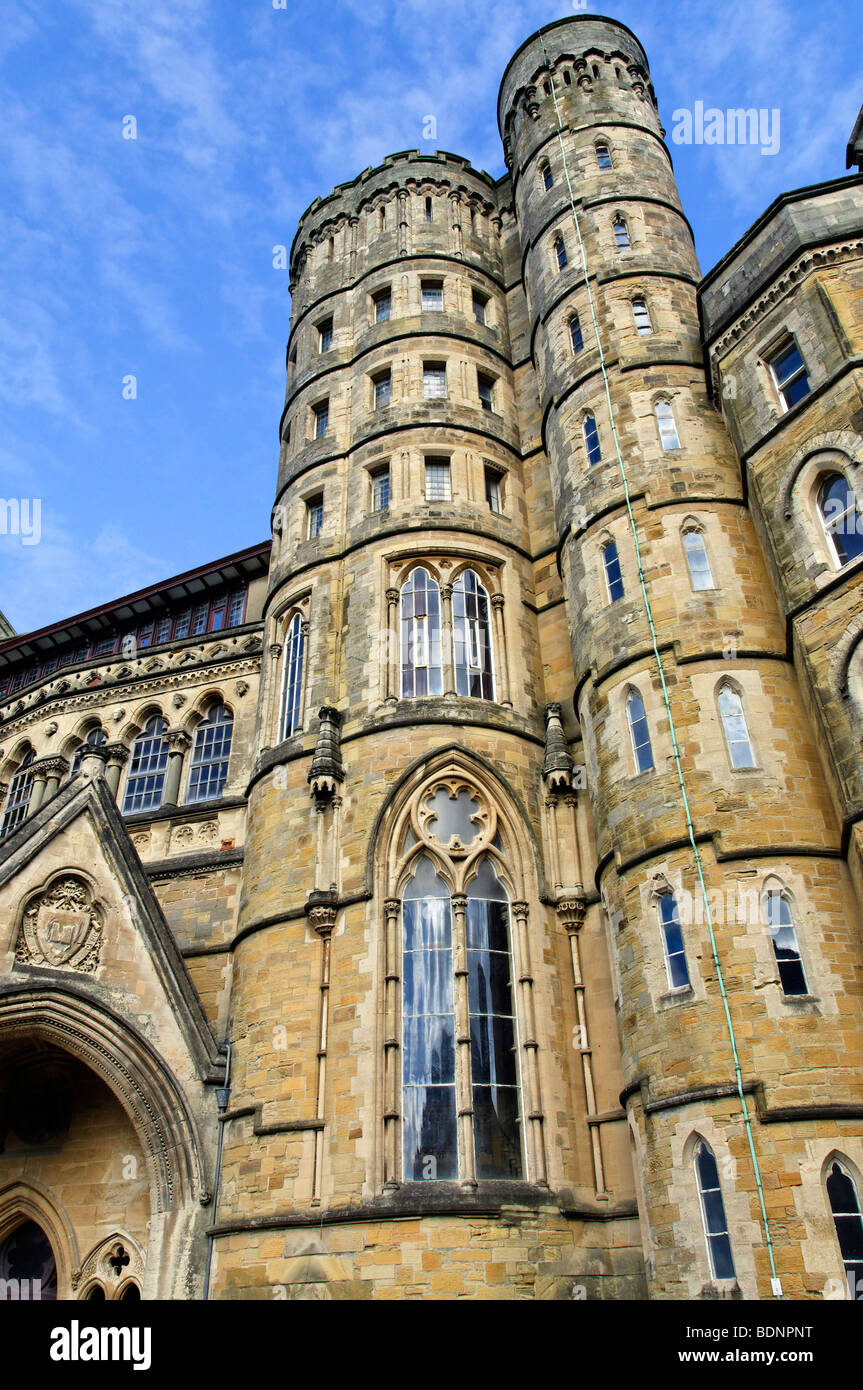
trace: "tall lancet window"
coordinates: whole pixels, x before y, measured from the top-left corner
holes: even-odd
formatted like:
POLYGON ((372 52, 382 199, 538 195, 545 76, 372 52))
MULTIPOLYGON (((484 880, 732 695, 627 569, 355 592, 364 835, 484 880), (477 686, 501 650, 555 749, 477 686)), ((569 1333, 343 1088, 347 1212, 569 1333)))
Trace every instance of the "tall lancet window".
POLYGON ((453 610, 456 689, 459 695, 488 699, 494 699, 488 594, 472 570, 462 574, 453 587, 453 610))
POLYGON ((15 828, 26 818, 33 786, 33 775, 29 768, 36 755, 32 748, 27 751, 11 781, 4 810, 0 835, 4 836, 15 828))
POLYGON ((856 1186, 851 1176, 837 1160, 831 1164, 826 1180, 827 1191, 848 1282, 851 1297, 856 1299, 863 1284, 863 1216, 856 1186))
POLYGON ((455 1030, 452 923, 451 898, 445 882, 436 874, 430 860, 423 857, 405 891, 403 903, 403 1144, 405 1181, 458 1178, 458 1155, 455 1074, 455 1030))
POLYGON ((414 869, 402 893, 402 1172, 404 1182, 440 1180, 523 1180, 524 1169, 517 1029, 515 1013, 509 895, 496 866, 503 856, 493 816, 471 788, 449 779, 421 796, 403 843, 414 869))
POLYGON ((284 652, 284 682, 282 728, 282 739, 290 738, 299 728, 301 719, 303 673, 305 649, 305 636, 301 614, 297 613, 291 621, 286 638, 284 652))
POLYGON ((442 693, 440 598, 439 586, 421 566, 413 571, 401 591, 401 660, 403 697, 438 695, 442 693))
POLYGON ((721 688, 718 698, 718 705, 732 767, 736 769, 755 767, 755 760, 751 744, 742 700, 740 696, 731 686, 726 684, 721 688))
POLYGON ((714 1154, 703 1140, 698 1143, 695 1153, 695 1163, 704 1228, 712 1276, 718 1279, 734 1278, 735 1269, 718 1170, 714 1154))
POLYGON ((159 716, 154 716, 147 723, 143 731, 133 743, 123 808, 124 815, 156 809, 161 805, 168 760, 168 745, 164 736, 167 731, 167 721, 159 716))

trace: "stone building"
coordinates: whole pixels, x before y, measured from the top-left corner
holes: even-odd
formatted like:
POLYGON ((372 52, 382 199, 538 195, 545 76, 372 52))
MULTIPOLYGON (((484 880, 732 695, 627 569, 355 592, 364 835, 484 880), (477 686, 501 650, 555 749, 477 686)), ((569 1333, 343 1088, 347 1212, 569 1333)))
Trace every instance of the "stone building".
POLYGON ((272 541, 0 646, 0 780, 0 1279, 33 1279, 62 1298, 772 1298, 852 1297, 863 1272, 863 777, 863 292, 863 178, 858 174, 784 195, 702 280, 639 40, 616 20, 564 19, 525 41, 503 73, 498 115, 509 173, 496 181, 453 154, 397 153, 311 204, 290 253, 293 303, 272 541))

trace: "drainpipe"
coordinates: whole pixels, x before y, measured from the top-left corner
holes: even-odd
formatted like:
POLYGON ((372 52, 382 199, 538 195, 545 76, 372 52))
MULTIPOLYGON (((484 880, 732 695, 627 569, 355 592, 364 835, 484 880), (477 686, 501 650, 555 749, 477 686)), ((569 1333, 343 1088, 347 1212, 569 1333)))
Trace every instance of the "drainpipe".
MULTIPOLYGON (((216 1088, 216 1097, 219 1113, 219 1129, 213 1198, 213 1223, 216 1222, 220 1189, 222 1156, 225 1127, 225 1116, 229 1103, 230 1095, 231 1045, 226 1039, 225 1046, 227 1054, 224 1086, 216 1088)), ((208 1247, 203 1297, 203 1301, 209 1301, 209 1296, 214 1240, 212 1232, 208 1232, 208 1247)))

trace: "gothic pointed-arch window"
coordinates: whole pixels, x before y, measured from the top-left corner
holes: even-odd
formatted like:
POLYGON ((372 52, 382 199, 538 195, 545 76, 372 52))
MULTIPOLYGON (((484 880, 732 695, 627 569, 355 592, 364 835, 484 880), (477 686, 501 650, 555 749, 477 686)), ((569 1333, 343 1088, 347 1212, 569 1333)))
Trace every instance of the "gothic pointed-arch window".
POLYGON ((423 567, 414 569, 401 591, 401 645, 402 697, 437 695, 442 693, 440 594, 439 586, 423 567))
POLYGON ((666 966, 669 984, 672 989, 682 988, 691 984, 676 898, 672 892, 665 892, 659 899, 659 913, 666 966))
POLYGON ((718 705, 732 768, 738 769, 755 767, 755 760, 750 739, 741 695, 730 684, 724 684, 719 692, 718 705))
POLYGON ((863 1284, 863 1215, 856 1184, 844 1165, 836 1159, 832 1162, 826 1178, 826 1188, 851 1296, 857 1299, 863 1284))
POLYGON ((565 243, 562 235, 558 234, 554 239, 554 248, 558 270, 562 271, 567 265, 568 261, 565 243))
POLYGON ((790 904, 782 890, 773 888, 764 897, 764 915, 769 929, 783 992, 787 996, 804 995, 809 992, 790 904))
POLYGON ((649 729, 643 699, 638 691, 632 690, 628 696, 626 704, 626 711, 636 767, 639 774, 655 768, 649 729))
POLYGON ((622 216, 618 215, 613 222, 613 230, 615 238, 616 248, 620 250, 629 248, 631 244, 626 221, 622 216))
POLYGON ((705 1235, 712 1277, 716 1279, 730 1279, 735 1277, 735 1268, 723 1198, 715 1156, 707 1144, 701 1139, 695 1149, 695 1167, 705 1235))
POLYGON ((553 173, 550 163, 546 160, 541 163, 539 172, 542 180, 544 190, 547 191, 552 188, 554 181, 553 173))
POLYGON ((452 592, 454 654, 456 690, 459 695, 494 700, 489 603, 488 593, 472 570, 468 570, 454 583, 452 592))
POLYGON ((679 450, 681 446, 674 415, 673 408, 670 402, 666 400, 661 400, 655 403, 654 412, 658 431, 663 450, 679 450))
POLYGON ((11 781, 4 809, 0 836, 4 836, 14 829, 26 818, 33 787, 33 775, 30 769, 35 757, 35 751, 31 748, 25 752, 11 781))
POLYGON ((168 745, 164 736, 167 730, 167 722, 162 716, 153 716, 133 743, 122 813, 127 815, 157 809, 161 804, 168 760, 168 745))
POLYGON ((600 170, 607 171, 613 169, 613 163, 609 147, 607 143, 597 143, 595 147, 597 165, 600 170))
POLYGON ((33 1301, 55 1301, 58 1297, 56 1260, 50 1242, 40 1226, 32 1220, 23 1220, 0 1244, 0 1283, 5 1288, 7 1298, 16 1297, 20 1300, 33 1301))
POLYGON ((96 724, 86 735, 83 741, 76 750, 71 762, 69 774, 70 778, 76 775, 80 768, 81 763, 89 746, 104 746, 107 742, 107 736, 100 726, 96 724))
POLYGON ((596 420, 592 413, 587 413, 584 418, 583 425, 583 434, 589 467, 601 462, 602 456, 601 447, 596 420))
POLYGON ((233 730, 233 716, 220 700, 211 706, 205 719, 200 722, 195 730, 186 800, 192 802, 212 800, 221 797, 227 778, 233 730))
POLYGON ((498 870, 500 839, 472 788, 448 782, 431 786, 424 796, 404 845, 415 854, 402 894, 402 1165, 404 1181, 522 1179, 524 1171, 509 896, 498 870), (454 894, 452 885, 465 883, 464 891, 454 894))
POLYGON ((285 639, 281 738, 286 739, 290 737, 299 729, 301 720, 303 677, 305 649, 305 635, 302 617, 298 612, 291 621, 285 639))
POLYGON ((572 348, 574 354, 578 354, 584 348, 583 335, 578 314, 573 314, 569 320, 570 339, 572 348))
POLYGON ((624 587, 619 556, 615 541, 610 541, 603 547, 602 554, 607 589, 610 601, 615 602, 624 596, 624 587))
POLYGON ((834 472, 823 479, 818 492, 818 510, 835 562, 840 568, 863 555, 863 520, 858 509, 854 493, 843 475, 834 472))
POLYGON ((683 543, 688 565, 693 591, 703 591, 715 588, 703 534, 694 523, 683 532, 683 543))

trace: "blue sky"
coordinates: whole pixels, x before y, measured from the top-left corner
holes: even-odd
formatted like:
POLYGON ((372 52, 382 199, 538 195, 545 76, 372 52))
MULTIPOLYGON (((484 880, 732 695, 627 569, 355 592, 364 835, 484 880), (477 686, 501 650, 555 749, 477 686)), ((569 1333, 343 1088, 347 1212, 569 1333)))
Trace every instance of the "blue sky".
MULTIPOLYGON (((41 541, 0 534, 0 607, 19 632, 27 631, 266 538, 274 486, 290 305, 287 272, 273 269, 272 247, 291 242, 298 217, 312 199, 396 149, 444 147, 497 176, 505 172, 496 124, 496 94, 505 63, 526 36, 574 7, 528 0, 340 0, 273 7, 273 0, 6 0, 0 32, 0 497, 41 499, 41 541), (422 122, 429 113, 437 118, 437 142, 422 142, 422 122), (134 115, 138 139, 123 139, 123 120, 134 115), (123 399, 123 380, 137 380, 137 399, 123 399)), ((844 174, 844 148, 863 95, 852 15, 846 0, 729 0, 721 5, 622 0, 589 8, 627 22, 646 47, 669 139, 674 109, 694 106, 780 108, 782 145, 776 155, 725 146, 671 146, 703 270, 710 267, 780 191, 844 174)))

